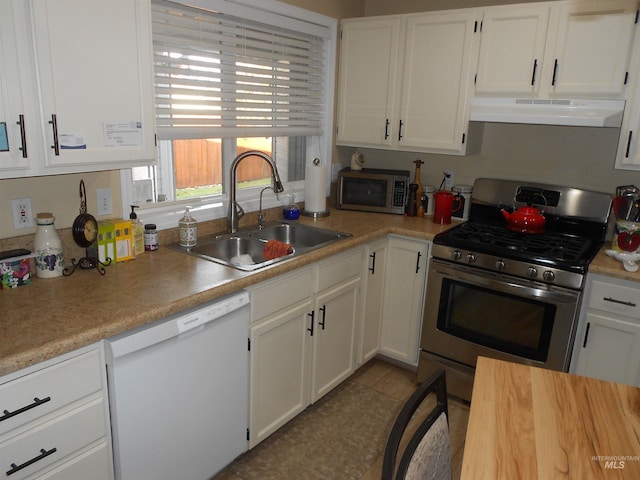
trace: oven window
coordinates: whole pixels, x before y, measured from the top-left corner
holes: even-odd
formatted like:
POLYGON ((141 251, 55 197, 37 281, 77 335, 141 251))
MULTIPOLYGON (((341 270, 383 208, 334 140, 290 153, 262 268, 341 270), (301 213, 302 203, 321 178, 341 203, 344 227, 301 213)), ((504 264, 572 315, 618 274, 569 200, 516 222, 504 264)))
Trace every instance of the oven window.
POLYGON ((556 312, 556 306, 532 299, 509 294, 444 278, 442 285, 438 324, 438 329, 472 342, 504 352, 538 361, 545 362, 547 358, 553 325, 556 312))
POLYGON ((352 205, 359 205, 381 207, 386 207, 387 189, 388 184, 387 180, 378 180, 367 178, 361 178, 343 177, 342 203, 352 205))

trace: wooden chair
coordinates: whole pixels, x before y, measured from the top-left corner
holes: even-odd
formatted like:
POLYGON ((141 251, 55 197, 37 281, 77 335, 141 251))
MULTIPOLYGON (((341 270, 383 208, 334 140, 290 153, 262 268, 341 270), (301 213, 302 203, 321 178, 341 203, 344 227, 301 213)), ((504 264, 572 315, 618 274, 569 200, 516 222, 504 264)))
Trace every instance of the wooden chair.
POLYGON ((382 480, 409 479, 419 479, 450 480, 452 476, 449 432, 448 421, 448 410, 445 372, 439 369, 415 391, 402 408, 391 430, 386 446, 383 459, 382 480), (430 393, 435 393, 437 403, 407 442, 402 440, 410 421, 420 406, 430 393), (407 444, 403 451, 399 452, 402 444, 407 444))

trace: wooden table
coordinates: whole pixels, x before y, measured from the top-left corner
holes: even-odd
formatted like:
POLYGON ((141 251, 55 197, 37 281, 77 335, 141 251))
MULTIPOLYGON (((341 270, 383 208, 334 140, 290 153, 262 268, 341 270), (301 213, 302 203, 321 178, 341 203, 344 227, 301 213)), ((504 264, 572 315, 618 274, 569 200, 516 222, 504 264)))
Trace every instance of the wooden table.
POLYGON ((640 389, 620 384, 485 358, 478 358, 463 460, 461 480, 494 480, 557 479, 586 480, 605 478, 640 479, 640 389))

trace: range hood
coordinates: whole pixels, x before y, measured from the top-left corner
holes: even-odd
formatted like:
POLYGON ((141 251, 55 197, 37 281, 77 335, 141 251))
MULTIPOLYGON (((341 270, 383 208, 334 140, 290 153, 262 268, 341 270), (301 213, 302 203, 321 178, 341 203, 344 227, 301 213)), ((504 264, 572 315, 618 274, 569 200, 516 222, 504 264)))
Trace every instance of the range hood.
POLYGON ((484 122, 514 123, 548 125, 607 127, 620 127, 624 111, 625 100, 592 100, 574 99, 570 100, 556 99, 479 98, 472 98, 471 103, 470 120, 484 122))

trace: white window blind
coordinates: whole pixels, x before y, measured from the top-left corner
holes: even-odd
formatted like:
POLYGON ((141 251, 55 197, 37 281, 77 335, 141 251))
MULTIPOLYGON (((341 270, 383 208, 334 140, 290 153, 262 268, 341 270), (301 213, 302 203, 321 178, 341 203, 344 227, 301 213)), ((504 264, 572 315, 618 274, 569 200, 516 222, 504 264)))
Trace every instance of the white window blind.
POLYGON ((157 133, 160 139, 265 136, 320 135, 327 106, 324 80, 325 62, 325 40, 320 37, 222 13, 159 0, 153 0, 153 35, 157 133))

